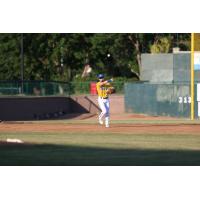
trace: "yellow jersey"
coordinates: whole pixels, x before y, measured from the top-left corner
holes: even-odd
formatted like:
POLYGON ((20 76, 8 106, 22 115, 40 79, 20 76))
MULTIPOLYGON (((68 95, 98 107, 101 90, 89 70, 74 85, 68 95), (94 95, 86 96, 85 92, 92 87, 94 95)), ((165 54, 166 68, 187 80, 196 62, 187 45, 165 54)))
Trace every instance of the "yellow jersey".
POLYGON ((97 82, 96 86, 97 90, 98 96, 102 98, 108 98, 108 93, 107 92, 109 87, 111 86, 110 83, 103 84, 101 87, 100 83, 102 82, 97 82))

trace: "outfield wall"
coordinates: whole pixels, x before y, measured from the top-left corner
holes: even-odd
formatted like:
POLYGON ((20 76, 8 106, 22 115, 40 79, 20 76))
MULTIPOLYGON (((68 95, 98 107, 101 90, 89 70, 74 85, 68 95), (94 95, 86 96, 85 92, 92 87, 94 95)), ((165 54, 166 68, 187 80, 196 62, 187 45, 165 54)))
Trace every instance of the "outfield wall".
MULTIPOLYGON (((156 116, 162 116, 183 117, 190 117, 190 84, 160 84, 138 83, 125 83, 125 108, 126 112, 129 112, 145 114, 156 116)), ((195 86, 195 115, 197 118, 197 110, 196 89, 196 84, 195 86)))

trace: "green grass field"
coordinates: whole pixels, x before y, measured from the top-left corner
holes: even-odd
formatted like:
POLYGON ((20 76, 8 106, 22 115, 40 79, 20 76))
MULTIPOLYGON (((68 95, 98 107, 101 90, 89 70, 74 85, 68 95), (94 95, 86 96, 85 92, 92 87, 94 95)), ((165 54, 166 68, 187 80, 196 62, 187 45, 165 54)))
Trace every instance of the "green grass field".
MULTIPOLYGON (((94 166, 98 165, 103 166, 142 166, 164 166, 177 166, 200 165, 200 134, 193 134, 189 133, 181 134, 166 134, 147 132, 149 133, 125 133, 117 134, 114 132, 98 132, 98 133, 87 131, 76 133, 67 131, 65 132, 8 132, 0 132, 0 141, 4 141, 8 138, 17 138, 23 140, 25 144, 0 144, 0 165, 9 165, 22 166, 26 165, 53 166, 62 165, 77 166, 94 166)), ((59 121, 56 123, 72 124, 81 123, 77 120, 70 120, 66 121, 59 121)), ((129 122, 125 121, 120 123, 139 123, 136 119, 129 122)), ((167 122, 155 121, 148 121, 148 123, 161 123, 165 124, 167 122)), ((183 120, 176 123, 191 123, 183 120)), ((88 119, 81 122, 88 124, 88 119)), ((44 122, 43 123, 54 123, 56 122, 44 122)), ((115 121, 112 123, 118 123, 120 121, 115 121)), ((37 122, 33 124, 37 126, 37 122)), ((96 123, 92 121, 91 123, 96 123)))

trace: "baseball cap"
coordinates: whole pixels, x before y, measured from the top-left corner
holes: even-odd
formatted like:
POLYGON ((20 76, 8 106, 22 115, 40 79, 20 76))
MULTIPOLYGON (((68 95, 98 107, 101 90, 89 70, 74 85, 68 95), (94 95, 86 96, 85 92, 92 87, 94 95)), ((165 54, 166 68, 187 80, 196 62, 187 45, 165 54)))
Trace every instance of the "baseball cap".
POLYGON ((98 79, 103 79, 104 77, 104 75, 102 74, 98 74, 97 78, 98 76, 98 79))

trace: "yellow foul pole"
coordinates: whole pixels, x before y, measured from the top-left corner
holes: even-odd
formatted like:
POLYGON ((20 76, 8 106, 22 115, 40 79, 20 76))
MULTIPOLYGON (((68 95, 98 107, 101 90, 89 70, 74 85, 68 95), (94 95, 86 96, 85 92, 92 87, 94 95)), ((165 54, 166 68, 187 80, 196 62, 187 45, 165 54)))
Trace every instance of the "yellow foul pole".
POLYGON ((194 120, 194 33, 191 33, 191 120, 194 120))

